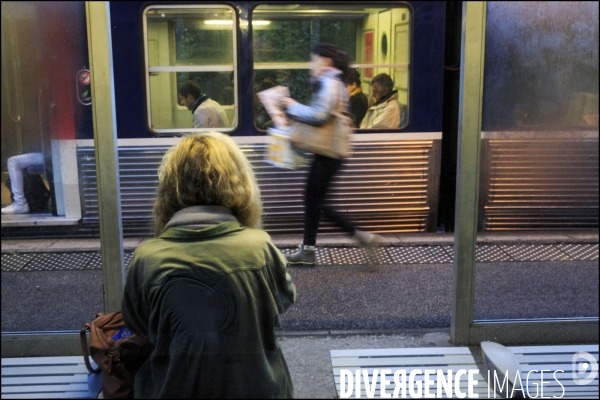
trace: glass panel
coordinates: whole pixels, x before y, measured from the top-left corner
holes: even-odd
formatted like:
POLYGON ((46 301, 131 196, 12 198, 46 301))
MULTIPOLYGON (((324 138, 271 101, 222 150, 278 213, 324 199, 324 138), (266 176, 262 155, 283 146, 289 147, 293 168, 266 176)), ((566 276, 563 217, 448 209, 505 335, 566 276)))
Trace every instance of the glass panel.
MULTIPOLYGON (((149 96, 148 103, 150 119, 149 124, 152 130, 172 134, 184 129, 188 131, 195 127, 199 130, 220 127, 230 128, 236 125, 235 104, 236 92, 235 49, 235 14, 231 8, 214 5, 207 6, 173 7, 160 6, 147 8, 145 12, 149 96), (203 122, 196 119, 196 127, 188 109, 195 110, 200 103, 194 103, 205 95, 219 105, 210 105, 219 115, 224 111, 228 118, 226 123, 203 122), (185 104, 181 102, 178 89, 186 82, 191 80, 196 83, 201 91, 199 96, 192 94, 193 100, 185 104), (165 96, 166 92, 172 95, 165 96)), ((210 102, 201 101, 206 107, 210 102)))
POLYGON ((598 157, 598 2, 488 2, 486 36, 479 220, 480 240, 478 244, 475 299, 475 320, 598 317, 598 157))
POLYGON ((593 2, 554 2, 550 3, 532 2, 515 2, 514 4, 504 3, 489 3, 488 10, 493 14, 487 19, 486 40, 484 100, 486 104, 495 103, 494 107, 485 107, 483 113, 483 130, 520 130, 534 128, 557 130, 574 127, 598 127, 598 22, 598 4, 593 2))
MULTIPOLYGON (((97 249, 86 251, 76 247, 75 252, 51 250, 51 245, 59 245, 55 235, 77 237, 91 233, 80 228, 81 212, 80 184, 82 171, 78 166, 78 151, 76 139, 92 135, 86 19, 84 2, 3 2, 1 6, 2 24, 2 116, 1 125, 2 155, 2 207, 12 204, 11 192, 5 183, 9 175, 7 165, 13 157, 39 154, 42 159, 33 157, 34 167, 28 162, 16 164, 11 175, 12 193, 15 203, 20 196, 19 182, 23 183, 23 193, 29 212, 18 214, 2 214, 2 332, 78 330, 103 309, 103 289, 100 256, 97 249), (36 239, 28 241, 13 238, 36 239), (45 189, 50 191, 49 200, 45 189)), ((95 193, 86 193, 89 201, 98 202, 95 193)))
POLYGON ((196 22, 194 23, 187 21, 175 23, 174 27, 175 35, 175 44, 176 54, 175 65, 212 65, 233 64, 233 49, 231 45, 233 43, 231 25, 206 25, 196 22), (214 29, 217 27, 221 29, 214 29))
MULTIPOLYGON (((371 81, 376 75, 384 73, 390 76, 395 97, 401 111, 401 128, 407 125, 410 73, 411 13, 405 5, 390 9, 389 5, 381 6, 369 2, 369 6, 336 4, 325 6, 292 4, 270 5, 259 5, 253 10, 254 75, 255 93, 276 84, 289 87, 292 97, 305 105, 310 101, 311 89, 308 63, 311 49, 316 43, 331 43, 349 53, 353 68, 360 74, 360 81, 352 94, 365 93, 369 107, 375 102, 371 95, 371 81)), ((255 123, 260 130, 272 124, 256 96, 255 123)))
POLYGON ((185 82, 191 80, 198 83, 204 93, 219 103, 226 114, 227 120, 226 128, 235 124, 235 114, 233 86, 233 72, 157 72, 150 76, 150 100, 152 115, 152 126, 154 130, 167 129, 177 129, 189 131, 194 128, 194 120, 193 113, 179 101, 175 93, 171 99, 163 94, 171 92, 168 88, 175 85, 179 87, 185 82))

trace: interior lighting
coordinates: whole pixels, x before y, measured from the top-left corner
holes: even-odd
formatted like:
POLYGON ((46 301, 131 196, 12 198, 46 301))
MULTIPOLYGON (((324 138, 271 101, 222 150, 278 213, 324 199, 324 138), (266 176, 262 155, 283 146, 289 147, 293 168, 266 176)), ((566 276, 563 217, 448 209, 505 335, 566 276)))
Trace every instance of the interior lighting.
MULTIPOLYGON (((234 22, 231 20, 206 20, 205 19, 204 24, 209 25, 230 25, 234 22)), ((271 21, 261 20, 257 21, 253 21, 252 24, 255 25, 268 25, 272 22, 271 21)))
POLYGON ((208 25, 230 25, 234 22, 231 20, 207 20, 203 22, 208 25))

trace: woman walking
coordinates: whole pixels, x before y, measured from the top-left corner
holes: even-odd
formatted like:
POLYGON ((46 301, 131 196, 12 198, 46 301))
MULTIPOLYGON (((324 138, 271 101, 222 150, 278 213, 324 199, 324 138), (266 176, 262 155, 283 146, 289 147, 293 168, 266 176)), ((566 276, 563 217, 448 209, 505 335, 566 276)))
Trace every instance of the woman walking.
MULTIPOLYGON (((310 105, 303 105, 290 98, 284 99, 281 104, 289 118, 299 122, 315 126, 322 126, 330 121, 336 110, 348 110, 348 96, 344 81, 349 65, 349 59, 348 54, 332 44, 321 43, 316 45, 311 51, 310 71, 313 87, 310 105)), ((320 217, 322 212, 355 238, 363 246, 370 246, 381 240, 379 236, 356 229, 353 223, 330 207, 324 205, 324 201, 331 179, 341 167, 344 160, 315 154, 310 170, 306 187, 305 196, 304 241, 299 246, 298 251, 286 257, 289 264, 315 265, 315 249, 317 233, 320 217)))

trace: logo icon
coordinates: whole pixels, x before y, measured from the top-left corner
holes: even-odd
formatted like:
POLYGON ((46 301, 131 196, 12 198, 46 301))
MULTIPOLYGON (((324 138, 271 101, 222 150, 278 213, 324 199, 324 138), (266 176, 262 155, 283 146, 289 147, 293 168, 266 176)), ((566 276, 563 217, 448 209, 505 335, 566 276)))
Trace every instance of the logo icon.
POLYGON ((595 359, 590 353, 583 351, 579 351, 574 354, 572 360, 572 375, 574 383, 578 385, 586 385, 594 381, 598 373, 598 363, 595 359))

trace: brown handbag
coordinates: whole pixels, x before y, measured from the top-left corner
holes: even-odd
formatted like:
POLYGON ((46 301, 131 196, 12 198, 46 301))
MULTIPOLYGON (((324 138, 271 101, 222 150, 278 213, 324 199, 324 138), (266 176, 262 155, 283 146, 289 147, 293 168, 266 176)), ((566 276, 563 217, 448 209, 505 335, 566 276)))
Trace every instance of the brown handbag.
POLYGON ((102 387, 104 398, 133 398, 134 375, 152 352, 152 345, 144 339, 137 335, 119 338, 125 327, 121 312, 106 314, 99 313, 94 321, 88 323, 80 330, 80 337, 85 364, 91 374, 102 374, 102 387), (89 361, 90 355, 99 368, 93 369, 89 361), (90 335, 89 352, 86 335, 89 330, 90 335))
POLYGON ((347 158, 350 154, 350 138, 353 131, 353 123, 351 118, 346 115, 347 113, 343 111, 343 102, 339 100, 339 92, 338 95, 338 104, 329 121, 325 124, 319 127, 300 122, 293 123, 290 128, 290 140, 293 147, 312 153, 317 154, 336 159, 347 158))

